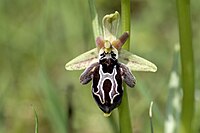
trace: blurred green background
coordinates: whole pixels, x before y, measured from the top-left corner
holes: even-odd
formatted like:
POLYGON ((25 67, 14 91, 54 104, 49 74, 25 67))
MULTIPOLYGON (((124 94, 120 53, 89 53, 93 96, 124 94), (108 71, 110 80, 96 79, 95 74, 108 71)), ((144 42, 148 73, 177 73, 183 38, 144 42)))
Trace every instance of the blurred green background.
MULTIPOLYGON (((89 8, 88 1, 74 0, 0 0, 0 101, 0 133, 34 133, 34 112, 32 106, 36 109, 39 119, 39 133, 63 133, 67 132, 72 133, 112 133, 116 132, 118 123, 117 109, 114 110, 111 118, 105 118, 103 114, 94 101, 91 94, 91 84, 83 86, 79 83, 79 76, 82 71, 66 71, 64 67, 68 61, 80 54, 95 47, 95 42, 93 37, 90 13, 89 8)), ((150 102, 154 100, 154 116, 153 120, 155 132, 163 133, 165 124, 167 98, 169 94, 169 79, 173 64, 174 46, 179 42, 177 21, 176 4, 176 0, 170 1, 156 0, 152 1, 144 0, 132 0, 131 5, 132 17, 131 52, 141 56, 155 63, 159 70, 155 73, 133 72, 137 79, 137 86, 133 89, 128 89, 129 96, 132 125, 134 133, 143 133, 150 132, 149 118, 148 113, 150 102)), ((191 0, 191 6, 195 68, 196 87, 195 98, 195 114, 193 126, 195 133, 200 133, 200 69, 200 58, 199 54, 200 50, 200 1, 191 0)), ((105 14, 113 13, 116 10, 120 12, 120 1, 95 0, 100 21, 105 14)))

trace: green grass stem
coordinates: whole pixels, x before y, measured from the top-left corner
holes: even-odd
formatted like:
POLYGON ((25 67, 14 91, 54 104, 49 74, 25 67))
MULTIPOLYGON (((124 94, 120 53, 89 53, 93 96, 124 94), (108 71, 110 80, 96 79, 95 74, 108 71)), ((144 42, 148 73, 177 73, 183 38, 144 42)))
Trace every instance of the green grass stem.
MULTIPOLYGON (((130 32, 130 0, 121 0, 121 19, 122 33, 126 31, 129 31, 129 37, 131 33, 130 32)), ((130 36, 124 45, 123 48, 127 50, 129 50, 130 46, 130 36)))
POLYGON ((177 0, 177 8, 179 24, 179 28, 180 46, 181 59, 182 75, 182 83, 183 93, 182 106, 181 119, 179 131, 181 133, 192 133, 192 123, 194 112, 194 63, 193 56, 192 37, 191 23, 190 8, 190 0, 177 0))
POLYGON ((36 111, 35 108, 33 108, 35 117, 35 133, 38 133, 38 116, 36 111))
MULTIPOLYGON (((119 119, 120 133, 132 133, 131 120, 130 118, 129 105, 127 93, 127 88, 125 84, 124 86, 124 93, 122 102, 120 106, 119 107, 119 119)), ((129 35, 130 33, 130 0, 121 0, 121 20, 122 28, 122 32, 127 31, 129 31, 129 35)), ((130 39, 128 39, 125 44, 123 48, 127 50, 129 50, 130 44, 130 39)))

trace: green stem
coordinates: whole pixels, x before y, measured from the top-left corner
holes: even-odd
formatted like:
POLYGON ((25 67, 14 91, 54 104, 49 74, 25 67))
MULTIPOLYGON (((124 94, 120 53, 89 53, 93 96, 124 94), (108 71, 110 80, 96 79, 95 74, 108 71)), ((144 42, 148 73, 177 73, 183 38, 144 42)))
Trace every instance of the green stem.
MULTIPOLYGON (((129 31, 129 37, 130 35, 130 0, 121 0, 121 19, 122 29, 122 33, 126 31, 129 31)), ((130 36, 124 45, 123 48, 127 50, 129 50, 130 46, 130 36)))
MULTIPOLYGON (((120 129, 120 133, 132 133, 131 122, 129 108, 128 98, 127 93, 127 88, 125 84, 124 86, 124 93, 121 105, 119 107, 119 121, 120 129)), ((122 28, 122 32, 127 31, 129 31, 129 35, 130 33, 130 0, 121 0, 121 8, 122 28)), ((129 50, 130 44, 130 39, 128 39, 125 44, 123 48, 127 50, 129 50)))
POLYGON ((124 87, 124 93, 123 97, 122 102, 118 109, 119 109, 119 119, 120 133, 132 133, 131 122, 130 117, 129 106, 127 92, 127 88, 125 84, 124 87))
POLYGON ((179 24, 180 47, 181 58, 182 74, 182 79, 183 97, 182 106, 181 119, 179 131, 181 133, 192 133, 192 122, 194 111, 194 69, 193 54, 192 39, 192 35, 190 15, 190 0, 177 0, 177 8, 179 24))

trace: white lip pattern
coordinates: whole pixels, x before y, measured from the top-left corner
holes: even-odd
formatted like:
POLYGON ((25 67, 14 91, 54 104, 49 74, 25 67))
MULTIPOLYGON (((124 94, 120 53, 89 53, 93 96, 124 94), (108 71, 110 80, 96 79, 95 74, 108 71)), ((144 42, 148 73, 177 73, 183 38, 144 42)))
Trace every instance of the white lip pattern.
POLYGON ((105 95, 103 87, 104 81, 108 79, 111 83, 112 86, 111 87, 109 94, 111 104, 113 104, 113 101, 116 96, 120 94, 119 93, 117 90, 118 85, 116 80, 115 77, 117 74, 116 65, 114 66, 113 71, 110 75, 110 73, 104 73, 102 69, 103 69, 102 66, 103 65, 100 65, 99 72, 100 77, 97 87, 98 91, 96 92, 93 91, 94 94, 99 97, 100 100, 103 105, 105 102, 105 95))

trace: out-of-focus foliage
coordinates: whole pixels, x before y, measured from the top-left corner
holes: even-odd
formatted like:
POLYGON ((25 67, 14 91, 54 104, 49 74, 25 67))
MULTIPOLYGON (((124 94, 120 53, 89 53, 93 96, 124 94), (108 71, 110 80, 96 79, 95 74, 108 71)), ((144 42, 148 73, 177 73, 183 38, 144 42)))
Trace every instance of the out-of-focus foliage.
MULTIPOLYGON (((72 72, 64 70, 65 63, 76 56, 94 47, 94 43, 88 1, 72 0, 19 0, 15 1, 7 0, 0 0, 0 87, 0 132, 4 133, 8 133, 34 132, 34 114, 31 107, 32 104, 36 109, 39 120, 39 132, 57 133, 68 132, 86 133, 90 132, 95 133, 110 132, 114 132, 113 127, 108 118, 104 118, 102 113, 94 102, 92 98, 90 85, 82 86, 79 83, 79 76, 82 71, 72 72)), ((174 45, 178 43, 178 33, 176 9, 176 1, 163 1, 159 0, 151 1, 144 0, 142 1, 134 0, 131 2, 132 18, 131 51, 155 63, 158 67, 157 73, 140 73, 134 72, 137 79, 137 84, 135 88, 128 90, 129 94, 131 116, 134 132, 150 132, 148 112, 149 105, 152 99, 154 102, 154 117, 153 119, 155 132, 163 132, 164 128, 164 121, 168 92, 168 82, 171 71, 173 60, 173 51, 174 45)), ((199 40, 200 36, 200 7, 200 1, 191 1, 191 8, 192 18, 194 55, 195 59, 196 93, 196 103, 194 125, 194 133, 198 133, 200 129, 199 121, 200 117, 200 81, 200 56, 198 55, 200 50, 199 40)), ((106 14, 112 13, 116 10, 120 11, 120 1, 95 0, 100 19, 106 14)), ((112 115, 116 117, 116 109, 112 115)))

